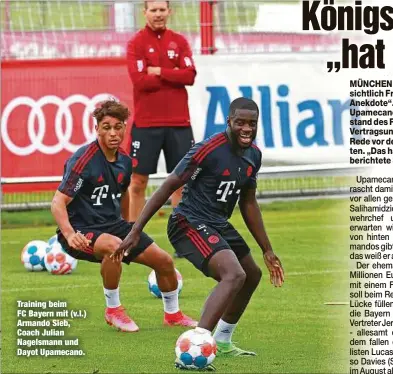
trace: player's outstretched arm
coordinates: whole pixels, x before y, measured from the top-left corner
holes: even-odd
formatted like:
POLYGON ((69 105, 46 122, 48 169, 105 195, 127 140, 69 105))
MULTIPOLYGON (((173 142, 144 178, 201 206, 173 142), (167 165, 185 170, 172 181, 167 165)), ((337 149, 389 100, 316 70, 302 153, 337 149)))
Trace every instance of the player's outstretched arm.
POLYGON ((138 243, 140 235, 143 229, 148 222, 154 215, 166 202, 175 191, 184 185, 184 181, 174 173, 171 173, 147 202, 129 234, 127 236, 123 241, 120 246, 112 256, 115 260, 119 260, 124 251, 126 256, 138 243))
POLYGON ((51 211, 53 216, 57 223, 60 230, 70 246, 71 247, 77 249, 84 249, 88 247, 91 241, 87 239, 84 235, 79 232, 75 232, 73 228, 70 223, 68 214, 66 206, 74 199, 68 196, 57 190, 52 201, 51 206, 51 211))
POLYGON ((284 270, 278 257, 274 253, 270 241, 266 232, 258 203, 256 199, 256 189, 252 188, 251 189, 247 189, 241 192, 239 203, 240 210, 243 218, 248 228, 262 250, 264 255, 264 260, 270 274, 270 282, 276 287, 281 287, 284 281, 284 270))

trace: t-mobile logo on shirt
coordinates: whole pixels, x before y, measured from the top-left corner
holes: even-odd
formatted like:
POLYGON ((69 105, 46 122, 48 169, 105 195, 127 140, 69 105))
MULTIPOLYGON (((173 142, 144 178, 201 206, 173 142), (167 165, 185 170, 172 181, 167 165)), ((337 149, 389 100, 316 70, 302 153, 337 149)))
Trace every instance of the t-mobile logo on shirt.
POLYGON ((222 202, 227 202, 227 196, 232 194, 236 183, 236 181, 222 181, 219 186, 216 193, 216 194, 221 196, 216 200, 222 202))
POLYGON ((94 202, 93 206, 99 206, 103 205, 101 201, 101 199, 107 198, 109 189, 109 185, 102 185, 104 186, 96 187, 94 190, 92 194, 91 199, 96 199, 95 204, 94 202))

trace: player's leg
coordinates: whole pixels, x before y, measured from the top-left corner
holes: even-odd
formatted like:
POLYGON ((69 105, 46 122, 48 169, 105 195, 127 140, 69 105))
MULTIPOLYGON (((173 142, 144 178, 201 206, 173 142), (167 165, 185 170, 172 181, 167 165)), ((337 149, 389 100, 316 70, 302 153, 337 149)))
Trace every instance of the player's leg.
POLYGON ((135 222, 144 207, 145 201, 145 192, 147 187, 149 175, 156 173, 159 156, 163 145, 164 133, 164 129, 160 128, 138 128, 133 124, 131 135, 132 138, 130 156, 132 158, 133 172, 129 189, 130 193, 130 221, 135 222))
POLYGON ((239 261, 246 274, 246 279, 242 287, 235 297, 227 307, 217 325, 214 335, 213 335, 217 343, 218 350, 218 354, 222 356, 256 356, 255 352, 243 350, 232 343, 232 337, 237 325, 261 279, 261 270, 255 263, 251 255, 249 254, 239 261))
POLYGON ((222 317, 223 320, 232 325, 237 324, 244 312, 250 300, 260 281, 262 274, 261 270, 254 260, 250 253, 248 254, 239 261, 246 275, 246 279, 242 287, 232 302, 226 309, 222 317))
POLYGON ((164 306, 164 324, 172 326, 177 325, 195 327, 198 322, 182 313, 179 307, 178 292, 177 288, 178 286, 177 276, 173 261, 170 255, 159 247, 154 243, 152 243, 140 254, 132 261, 137 263, 142 264, 151 268, 155 271, 159 288, 162 294, 162 298, 164 306))
POLYGON ((96 258, 101 260, 101 274, 103 281, 104 293, 106 302, 105 319, 108 324, 112 325, 122 331, 129 332, 135 332, 139 330, 138 326, 135 323, 126 313, 126 312, 120 301, 119 286, 122 270, 122 263, 113 261, 109 256, 118 248, 122 241, 119 237, 107 233, 103 233, 96 239, 93 247, 96 258))
POLYGON ((232 344, 232 336, 239 321, 260 281, 262 274, 261 270, 254 260, 250 253, 250 249, 244 240, 236 230, 230 225, 223 233, 224 237, 230 245, 237 257, 246 275, 246 278, 243 286, 232 301, 227 307, 225 311, 217 325, 214 337, 217 342, 218 350, 219 354, 229 356, 242 356, 246 355, 251 356, 256 354, 253 352, 245 351, 232 344))
POLYGON ((207 274, 211 277, 215 279, 218 283, 206 300, 201 318, 198 326, 206 329, 212 332, 215 327, 228 306, 235 298, 238 293, 242 288, 246 278, 246 276, 234 252, 230 249, 222 249, 217 252, 214 252, 208 261, 207 270, 207 274))
MULTIPOLYGON (((194 139, 193 132, 191 127, 170 127, 166 129, 165 140, 163 147, 164 155, 165 156, 167 172, 171 173, 179 162, 194 144, 194 139)), ((177 207, 182 197, 182 192, 183 188, 180 188, 174 192, 171 197, 171 202, 172 208, 177 207)), ((177 253, 175 253, 176 257, 182 257, 177 253)))
MULTIPOLYGON (((198 323, 182 313, 179 308, 178 293, 177 288, 178 284, 177 280, 177 276, 172 259, 165 251, 158 247, 146 233, 142 232, 140 238, 138 245, 131 251, 130 255, 123 257, 123 262, 128 264, 132 262, 140 263, 153 269, 156 273, 158 284, 163 296, 163 300, 166 324, 188 326, 194 326, 198 323)), ((126 237, 132 228, 132 224, 122 220, 120 223, 115 225, 111 233, 122 240, 126 237)))
MULTIPOLYGON (((169 239, 176 250, 206 276, 210 276, 216 279, 218 283, 208 297, 205 303, 200 321, 196 329, 202 332, 206 332, 211 334, 218 321, 225 310, 228 302, 233 299, 242 286, 245 280, 245 274, 241 267, 237 258, 226 242, 217 231, 203 224, 194 223, 192 225, 185 217, 179 214, 173 214, 169 217, 167 230, 169 239)), ((179 369, 187 369, 181 361, 177 360, 174 365, 179 369)), ((215 371, 214 366, 210 365, 206 369, 210 371, 215 371)))
MULTIPOLYGON (((90 228, 74 228, 79 230, 87 239, 91 240, 91 246, 83 250, 74 249, 69 247, 67 242, 61 233, 58 234, 58 239, 65 251, 78 260, 83 260, 97 263, 101 263, 101 273, 103 281, 104 295, 106 303, 105 316, 107 323, 114 326, 120 330, 130 332, 138 331, 138 327, 127 315, 120 302, 119 291, 119 283, 122 269, 120 263, 116 263, 111 260, 109 256, 118 248, 122 240, 118 237, 103 232, 103 231, 90 228)), ((106 231, 111 231, 110 228, 106 231)))

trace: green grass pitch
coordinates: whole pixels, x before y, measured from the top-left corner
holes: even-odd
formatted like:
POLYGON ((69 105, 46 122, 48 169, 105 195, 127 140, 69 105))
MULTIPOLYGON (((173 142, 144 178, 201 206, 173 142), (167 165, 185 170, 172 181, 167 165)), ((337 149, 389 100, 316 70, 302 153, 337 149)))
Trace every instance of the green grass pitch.
MULTIPOLYGON (((140 332, 133 334, 120 333, 106 325, 103 318, 104 301, 98 265, 80 262, 74 274, 67 276, 53 276, 46 273, 27 273, 20 262, 20 250, 26 242, 35 239, 47 239, 54 234, 55 226, 17 226, 22 213, 7 214, 7 226, 2 228, 2 314, 2 373, 173 373, 175 339, 186 329, 178 327, 170 328, 162 326, 162 301, 154 298, 148 292, 146 280, 150 270, 140 265, 124 266, 121 287, 121 300, 140 327, 140 332), (85 309, 88 314, 86 319, 70 320, 71 327, 67 333, 69 337, 79 338, 86 357, 22 358, 16 356, 16 300, 66 300, 70 308, 85 309)), ((263 270, 262 282, 256 292, 234 335, 234 339, 241 347, 258 352, 256 357, 223 359, 218 357, 214 362, 219 373, 344 373, 348 371, 348 305, 326 306, 327 301, 346 301, 348 283, 346 205, 343 200, 316 200, 312 201, 284 202, 261 205, 265 222, 274 249, 282 260, 286 273, 285 285, 279 290, 270 285, 268 276, 260 251, 247 231, 237 210, 231 220, 250 244, 253 254, 263 270)), ((191 316, 198 317, 206 297, 214 284, 213 280, 205 278, 185 260, 176 260, 176 266, 184 277, 184 286, 180 299, 182 309, 191 316)), ((166 236, 166 218, 154 218, 146 230, 160 246, 173 253, 166 236)), ((40 222, 51 222, 47 217, 40 222)), ((33 218, 35 213, 26 213, 33 218)))

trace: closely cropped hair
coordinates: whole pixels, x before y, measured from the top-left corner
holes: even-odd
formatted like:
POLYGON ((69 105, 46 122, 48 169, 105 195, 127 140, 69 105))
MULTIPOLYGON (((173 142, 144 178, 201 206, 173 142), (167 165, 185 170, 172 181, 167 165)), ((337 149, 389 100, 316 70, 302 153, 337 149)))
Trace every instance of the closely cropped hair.
POLYGON ((128 107, 122 104, 114 99, 110 99, 99 104, 99 106, 93 111, 92 115, 96 120, 98 125, 105 116, 110 116, 115 118, 122 122, 124 122, 129 118, 130 114, 128 107))
MULTIPOLYGON (((154 0, 145 0, 144 3, 145 10, 146 9, 148 9, 148 2, 152 2, 154 0)), ((168 1, 166 1, 168 8, 170 8, 170 2, 168 1)))
POLYGON ((237 109, 244 109, 257 111, 259 117, 259 109, 257 105, 253 100, 243 97, 239 97, 231 102, 229 110, 230 116, 232 117, 234 116, 237 109))

